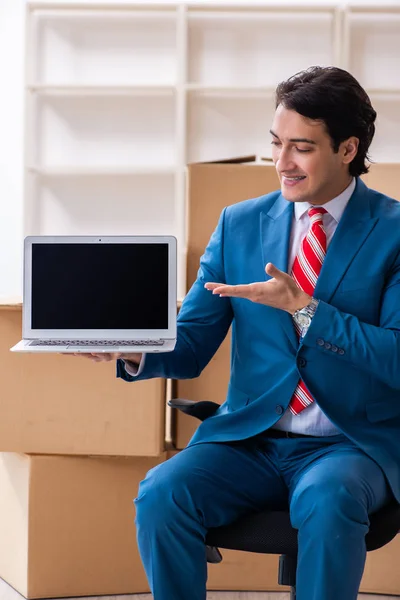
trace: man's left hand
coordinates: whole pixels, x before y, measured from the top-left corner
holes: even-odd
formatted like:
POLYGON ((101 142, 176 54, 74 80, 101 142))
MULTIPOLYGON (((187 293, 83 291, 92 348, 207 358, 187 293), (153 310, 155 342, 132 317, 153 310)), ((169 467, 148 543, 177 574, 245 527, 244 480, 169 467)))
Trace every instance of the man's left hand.
POLYGON ((292 277, 280 270, 271 263, 268 263, 265 268, 266 273, 272 278, 267 281, 240 285, 229 285, 211 282, 205 284, 205 288, 213 293, 222 297, 234 297, 247 299, 253 302, 262 304, 283 310, 293 314, 297 310, 302 308, 309 304, 312 298, 300 289, 292 277))

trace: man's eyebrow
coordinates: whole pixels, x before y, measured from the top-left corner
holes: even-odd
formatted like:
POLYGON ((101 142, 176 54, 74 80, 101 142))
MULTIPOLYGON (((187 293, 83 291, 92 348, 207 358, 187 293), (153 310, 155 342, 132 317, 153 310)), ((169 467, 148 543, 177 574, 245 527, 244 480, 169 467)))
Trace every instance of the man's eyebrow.
MULTIPOLYGON (((307 143, 311 144, 316 145, 316 142, 307 138, 292 138, 288 141, 295 143, 307 143)), ((270 133, 276 138, 279 139, 278 135, 271 130, 270 129, 270 133)))

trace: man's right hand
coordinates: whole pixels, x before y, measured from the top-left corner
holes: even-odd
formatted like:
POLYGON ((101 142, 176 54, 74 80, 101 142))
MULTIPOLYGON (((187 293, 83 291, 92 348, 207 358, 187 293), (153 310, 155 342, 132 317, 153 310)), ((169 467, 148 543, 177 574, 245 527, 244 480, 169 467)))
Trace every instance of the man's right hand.
POLYGON ((78 356, 90 359, 94 362, 107 362, 114 361, 118 359, 122 359, 134 363, 137 367, 140 363, 142 358, 142 353, 72 353, 73 356, 78 356))

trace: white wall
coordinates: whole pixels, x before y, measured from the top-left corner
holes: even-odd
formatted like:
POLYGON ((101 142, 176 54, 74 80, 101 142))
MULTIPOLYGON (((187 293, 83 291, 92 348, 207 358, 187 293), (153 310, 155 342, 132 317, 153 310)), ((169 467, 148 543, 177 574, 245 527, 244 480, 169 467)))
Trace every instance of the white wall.
POLYGON ((24 74, 24 20, 25 0, 0 0, 0 140, 0 300, 21 294, 21 269, 16 269, 14 265, 21 265, 22 247, 23 166, 23 96, 24 74))
MULTIPOLYGON (((20 296, 22 292, 22 267, 23 231, 22 220, 23 192, 23 157, 24 73, 24 45, 25 7, 27 0, 0 0, 0 212, 0 303, 20 296), (19 269, 14 265, 20 265, 19 269)), ((249 4, 278 4, 287 3, 292 5, 304 4, 306 0, 249 0, 249 4)), ((234 3, 236 0, 185 0, 185 2, 208 5, 234 3)), ((339 0, 307 0, 306 4, 321 5, 347 4, 339 0)), ((143 4, 168 4, 171 0, 143 0, 143 4)), ((352 0, 349 4, 376 4, 376 0, 352 0)), ((397 6, 400 0, 385 0, 385 5, 397 6)), ((48 0, 53 4, 61 3, 66 4, 69 0, 48 0)), ((86 0, 87 4, 95 3, 99 4, 102 0, 86 0)), ((131 0, 118 0, 118 4, 131 3, 131 0)), ((69 4, 81 3, 77 0, 71 0, 69 4)), ((237 0, 240 5, 246 0, 237 0)))

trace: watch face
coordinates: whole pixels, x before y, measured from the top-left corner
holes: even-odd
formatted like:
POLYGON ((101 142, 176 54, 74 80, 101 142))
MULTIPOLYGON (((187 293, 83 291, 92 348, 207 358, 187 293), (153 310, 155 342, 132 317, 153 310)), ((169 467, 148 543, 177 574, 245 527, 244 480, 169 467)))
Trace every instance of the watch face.
POLYGON ((301 313, 297 315, 297 321, 298 323, 301 328, 306 327, 310 324, 311 319, 309 315, 303 314, 301 313))

